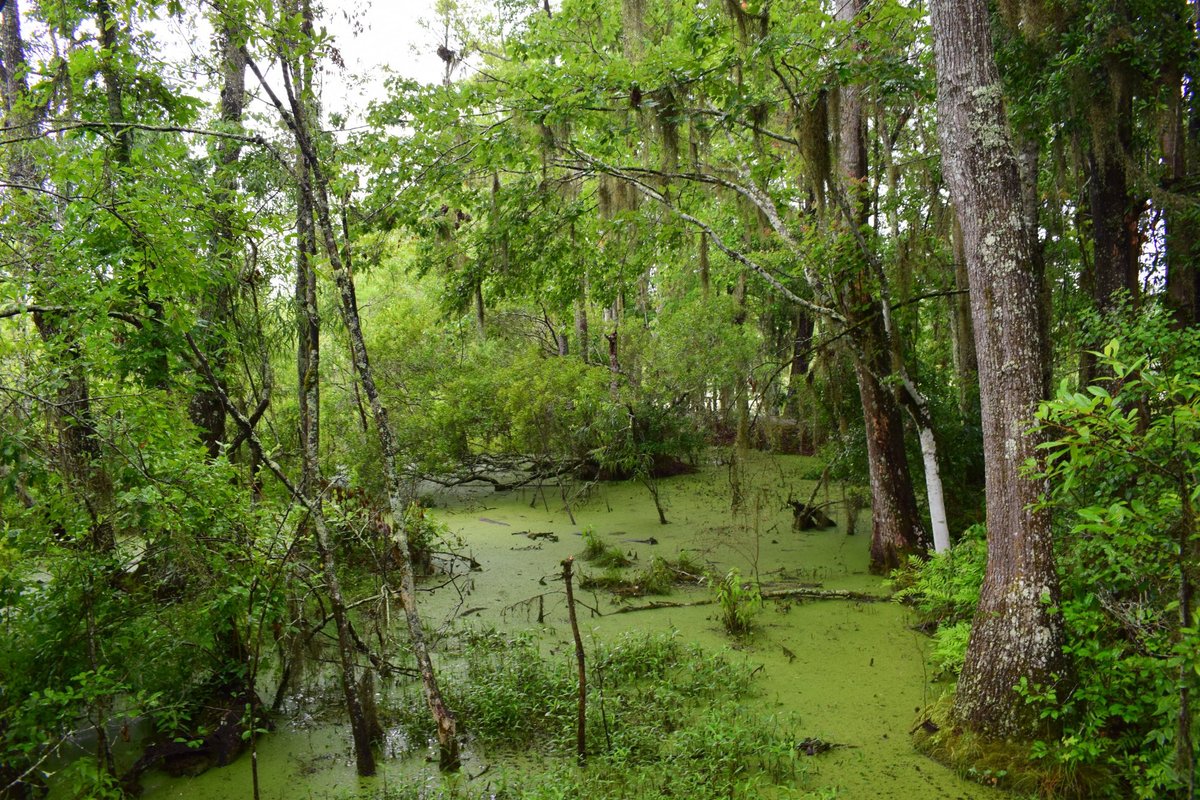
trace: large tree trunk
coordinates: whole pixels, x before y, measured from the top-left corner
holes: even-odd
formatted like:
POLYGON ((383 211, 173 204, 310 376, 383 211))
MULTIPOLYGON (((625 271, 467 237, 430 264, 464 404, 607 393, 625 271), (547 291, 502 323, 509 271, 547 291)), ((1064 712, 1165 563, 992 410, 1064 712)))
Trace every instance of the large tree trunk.
POLYGON ((1111 68, 1109 78, 1111 87, 1093 109, 1092 143, 1087 156, 1089 206, 1094 238, 1095 301, 1100 311, 1111 311, 1120 292, 1124 291, 1136 299, 1139 287, 1139 258, 1141 247, 1137 228, 1142 205, 1131 196, 1126 165, 1131 158, 1133 126, 1132 76, 1118 73, 1128 71, 1117 64, 1111 68))
POLYGON ((854 362, 866 428, 868 467, 872 498, 872 537, 870 547, 870 566, 872 573, 885 574, 900 566, 907 556, 921 551, 922 530, 905 449, 901 413, 893 392, 879 378, 889 373, 890 354, 885 341, 880 320, 877 315, 873 320, 848 320, 863 323, 855 337, 854 362))
MULTIPOLYGON (((1185 326, 1200 323, 1200 284, 1198 262, 1200 251, 1200 221, 1193 201, 1184 187, 1193 185, 1197 165, 1196 136, 1200 131, 1200 117, 1191 100, 1195 92, 1184 92, 1184 76, 1181 70, 1175 70, 1164 77, 1168 101, 1168 122, 1163 137, 1163 153, 1168 172, 1168 187, 1171 192, 1165 207, 1167 275, 1166 280, 1168 300, 1178 325, 1185 326)), ((1195 36, 1195 18, 1184 15, 1184 20, 1195 36)), ((1190 85, 1195 77, 1189 74, 1186 79, 1190 85)))
MULTIPOLYGON (((892 373, 892 357, 879 300, 871 296, 867 288, 869 268, 865 253, 857 253, 857 274, 847 281, 840 301, 852 333, 854 361, 867 435, 868 465, 872 496, 872 532, 870 569, 876 573, 886 573, 899 566, 911 554, 923 551, 923 534, 905 450, 901 412, 895 396, 882 380, 892 373)), ((861 226, 867 222, 868 200, 866 189, 867 156, 861 87, 852 84, 841 86, 838 107, 838 135, 840 167, 851 212, 846 224, 861 226)), ((865 5, 863 0, 847 0, 838 7, 837 20, 852 24, 865 5)))
POLYGON ((952 298, 952 306, 954 329, 954 348, 953 352, 960 414, 965 418, 971 418, 973 414, 978 381, 978 363, 976 358, 974 335, 971 314, 969 283, 962 232, 955 212, 952 224, 952 234, 955 288, 959 293, 952 298))
POLYGON ((1022 678, 1034 685, 1055 683, 1064 673, 1062 618, 1049 609, 1059 599, 1048 511, 1039 507, 1042 485, 1021 473, 1026 461, 1038 462, 1041 436, 1028 429, 1043 392, 1041 369, 1044 340, 1032 241, 1021 211, 1021 186, 994 56, 988 10, 984 0, 930 0, 936 59, 939 131, 945 173, 962 227, 969 277, 979 370, 986 478, 988 566, 956 699, 956 714, 965 726, 991 737, 1030 736, 1038 727, 1037 715, 1015 689, 1022 678))

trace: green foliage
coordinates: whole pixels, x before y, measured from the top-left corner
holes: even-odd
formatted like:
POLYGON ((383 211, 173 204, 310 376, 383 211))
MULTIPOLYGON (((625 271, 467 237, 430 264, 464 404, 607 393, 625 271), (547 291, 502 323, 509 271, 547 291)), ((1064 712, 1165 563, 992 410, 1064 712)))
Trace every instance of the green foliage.
POLYGON ((640 587, 644 593, 658 595, 669 594, 677 580, 677 572, 670 562, 661 556, 655 555, 650 558, 650 562, 633 580, 634 584, 640 587))
MULTIPOLYGON (((580 581, 581 588, 609 590, 624 598, 648 595, 669 595, 676 585, 697 583, 704 580, 704 566, 700 564, 686 551, 680 553, 677 559, 671 560, 654 554, 646 566, 631 574, 622 570, 622 566, 628 566, 631 562, 619 551, 614 553, 625 560, 625 564, 610 564, 601 575, 582 575, 580 581)), ((603 556, 598 563, 603 563, 603 556)))
POLYGON ((762 597, 756 580, 744 584, 737 568, 731 570, 722 578, 713 582, 714 595, 718 605, 722 625, 729 634, 735 636, 744 636, 751 632, 754 618, 762 606, 762 597))
POLYGON ((910 603, 917 608, 925 624, 933 627, 933 644, 930 654, 935 678, 956 679, 962 668, 971 630, 971 623, 978 605, 987 559, 986 530, 981 524, 968 529, 948 552, 932 555, 925 559, 915 558, 891 576, 895 601, 910 603))
MULTIPOLYGON (((626 742, 628 748, 651 748, 655 741, 653 731, 670 732, 689 720, 691 704, 720 697, 732 702, 750 692, 749 669, 722 656, 707 655, 697 647, 683 644, 677 635, 637 633, 624 634, 611 643, 599 643, 589 655, 589 707, 597 710, 589 714, 589 742, 626 742)), ((535 638, 527 634, 509 635, 492 630, 469 633, 462 648, 463 671, 446 673, 446 692, 474 735, 491 745, 515 748, 533 746, 555 753, 570 753, 573 746, 576 703, 576 678, 574 661, 544 657, 535 638)), ((396 711, 402 723, 423 731, 429 726, 420 697, 414 694, 411 705, 403 706, 396 711)))
POLYGON ((933 636, 933 645, 929 657, 934 668, 933 679, 946 678, 954 679, 961 673, 972 627, 970 621, 964 620, 955 622, 939 624, 933 636))
POLYGON ((894 597, 897 601, 914 603, 927 622, 955 624, 972 618, 978 604, 987 558, 986 529, 980 524, 967 529, 949 551, 923 559, 918 557, 910 559, 909 563, 891 576, 892 585, 896 590, 894 597))
POLYGON ((1068 764, 1109 769, 1116 777, 1114 792, 1134 797, 1175 797, 1185 783, 1178 738, 1181 692, 1195 692, 1200 679, 1200 646, 1194 612, 1178 600, 1194 586, 1198 541, 1195 510, 1200 494, 1200 337, 1194 329, 1175 330, 1165 314, 1151 307, 1140 318, 1120 327, 1115 338, 1096 357, 1102 378, 1079 392, 1064 384, 1055 399, 1041 408, 1037 418, 1052 440, 1045 445, 1047 478, 1051 486, 1050 501, 1062 511, 1059 554, 1063 595, 1061 608, 1068 634, 1066 650, 1076 665, 1077 685, 1067 694, 1050 687, 1027 686, 1029 700, 1065 728, 1063 740, 1043 745, 1041 755, 1068 764))

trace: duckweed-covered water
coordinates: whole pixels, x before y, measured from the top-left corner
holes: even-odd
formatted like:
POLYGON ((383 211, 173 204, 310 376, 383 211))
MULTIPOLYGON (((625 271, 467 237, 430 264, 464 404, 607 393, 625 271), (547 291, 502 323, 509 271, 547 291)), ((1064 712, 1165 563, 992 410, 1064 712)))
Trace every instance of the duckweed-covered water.
MULTIPOLYGON (((767 584, 818 584, 822 587, 885 595, 883 580, 867 572, 869 513, 862 513, 858 535, 845 535, 840 488, 819 491, 817 502, 828 501, 838 529, 794 533, 786 499, 807 500, 815 484, 800 477, 815 466, 803 458, 755 456, 743 467, 741 507, 732 511, 729 467, 711 464, 697 473, 660 482, 670 525, 660 526, 650 495, 639 483, 597 484, 586 498, 572 499, 572 524, 557 486, 500 493, 488 490, 435 493, 432 514, 481 566, 456 587, 444 586, 420 596, 426 621, 449 636, 467 628, 538 629, 546 652, 567 658, 572 651, 561 584, 561 561, 583 550, 582 530, 588 529, 635 560, 625 573, 635 573, 657 555, 674 560, 682 551, 719 576, 732 567, 767 584)), ((1001 797, 1000 793, 967 781, 913 751, 908 737, 918 709, 930 698, 924 636, 909 629, 911 613, 897 603, 836 600, 766 603, 751 636, 736 642, 723 632, 712 604, 618 613, 622 606, 665 600, 681 604, 711 598, 709 587, 678 587, 667 597, 620 600, 605 592, 579 591, 580 621, 586 639, 611 640, 627 630, 671 631, 712 651, 732 649, 732 655, 756 667, 757 692, 749 708, 767 723, 786 717, 800 736, 845 745, 804 760, 805 772, 788 796, 858 800, 1001 797)), ((392 731, 376 778, 357 778, 347 728, 334 703, 319 697, 295 699, 289 706, 292 715, 257 743, 258 769, 262 800, 358 797, 417 797, 416 787, 438 788, 442 782, 423 747, 413 747, 401 730, 392 731)), ((231 766, 188 779, 153 773, 144 777, 145 797, 205 800, 251 796, 251 760, 248 754, 231 766)), ((467 750, 463 773, 451 780, 471 796, 486 796, 500 774, 518 786, 521 770, 546 765, 467 750)), ((384 687, 383 706, 401 689, 384 687)), ((585 574, 602 572, 581 561, 576 566, 585 574)))

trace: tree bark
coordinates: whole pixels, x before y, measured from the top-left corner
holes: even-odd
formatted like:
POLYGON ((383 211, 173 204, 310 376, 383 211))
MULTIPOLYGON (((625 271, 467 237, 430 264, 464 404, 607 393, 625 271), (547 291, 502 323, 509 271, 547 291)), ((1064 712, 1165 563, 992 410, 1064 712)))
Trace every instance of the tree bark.
POLYGON ((1041 460, 1037 446, 1043 437, 1028 429, 1043 392, 1041 370, 1044 341, 1032 239, 1021 210, 1021 184, 994 54, 988 10, 984 0, 930 0, 937 77, 938 120, 944 172, 962 225, 979 367, 986 479, 988 565, 956 699, 955 713, 964 725, 989 737, 1034 736, 1040 724, 1035 713, 1014 688, 1024 677, 1033 685, 1053 684, 1065 674, 1062 618, 1049 609, 1059 599, 1048 511, 1039 507, 1043 486, 1021 474, 1025 462, 1041 460))
POLYGON ((810 356, 815 328, 815 323, 811 314, 805 309, 797 308, 795 312, 795 324, 792 340, 792 356, 789 373, 787 398, 785 406, 785 414, 795 420, 797 448, 801 454, 811 454, 815 449, 815 437, 812 422, 807 416, 802 399, 802 384, 806 381, 812 360, 810 356))
POLYGON ((577 708, 576 731, 576 751, 578 762, 583 763, 586 759, 587 754, 586 739, 586 704, 587 690, 585 656, 584 648, 578 624, 572 583, 573 577, 572 571, 573 557, 568 557, 562 564, 569 622, 574 641, 577 672, 577 708))
POLYGON ((108 0, 96 0, 96 20, 101 48, 99 62, 101 74, 103 78, 108 110, 109 121, 115 125, 116 146, 114 151, 117 164, 128 165, 132 150, 132 129, 123 126, 125 122, 123 92, 123 86, 115 64, 118 46, 117 22, 114 18, 108 0))
POLYGON ((574 316, 574 329, 580 358, 584 364, 589 364, 589 335, 588 328, 586 280, 581 283, 581 296, 575 301, 574 316))
POLYGON ((1131 195, 1126 167, 1132 156, 1133 118, 1132 76, 1118 73, 1128 71, 1122 65, 1114 65, 1107 76, 1111 88, 1104 93, 1093 110, 1092 142, 1087 157, 1089 205, 1094 243, 1095 302, 1101 311, 1111 311, 1119 293, 1124 291, 1136 300, 1139 288, 1139 258, 1141 247, 1137 228, 1142 206, 1131 195))
POLYGON ((952 235, 955 287, 960 293, 951 298, 954 323, 954 361, 957 381, 959 413, 965 418, 973 417, 975 399, 978 389, 978 364, 976 356, 969 289, 969 282, 962 231, 955 212, 952 224, 952 235))
MULTIPOLYGON (((856 273, 847 282, 840 301, 852 333, 852 349, 867 437, 868 466, 872 496, 872 532, 870 568, 874 573, 886 573, 898 567, 910 554, 921 552, 923 535, 905 449, 901 413, 894 394, 881 380, 892 373, 891 351, 882 319, 883 308, 867 287, 869 270, 864 253, 856 252, 856 273)), ((868 215, 866 136, 861 87, 849 83, 840 87, 838 107, 838 148, 840 169, 851 208, 847 225, 864 226, 868 215)), ((864 0, 846 0, 838 7, 837 20, 854 25, 865 4, 864 0)))
MULTIPOLYGON (((297 272, 295 298, 299 330, 297 356, 298 394, 301 422, 302 477, 300 490, 311 501, 310 520, 337 634, 341 687, 351 726, 358 775, 375 775, 376 768, 370 725, 361 702, 353 637, 337 570, 332 543, 322 505, 320 478, 320 396, 319 375, 320 353, 320 324, 317 303, 315 270, 312 262, 316 255, 316 241, 313 222, 313 175, 306 153, 301 150, 297 155, 297 272)), ((296 90, 298 109, 311 105, 311 56, 304 52, 297 55, 295 68, 300 76, 296 90)), ((312 35, 312 13, 308 1, 300 2, 304 34, 312 35)))
MULTIPOLYGON (((1200 252, 1200 220, 1191 200, 1181 187, 1193 184, 1197 159, 1195 135, 1200 126, 1197 110, 1186 101, 1194 93, 1185 93, 1183 71, 1177 70, 1165 77, 1168 100, 1168 125, 1163 137, 1163 150, 1171 196, 1164 208, 1166 232, 1167 286, 1168 302, 1179 326, 1188 326, 1200 322, 1200 282, 1198 278, 1197 257, 1200 252)), ((1195 36, 1194 19, 1185 15, 1188 26, 1195 36)), ((1193 75, 1187 75, 1189 85, 1193 80, 1193 75)))

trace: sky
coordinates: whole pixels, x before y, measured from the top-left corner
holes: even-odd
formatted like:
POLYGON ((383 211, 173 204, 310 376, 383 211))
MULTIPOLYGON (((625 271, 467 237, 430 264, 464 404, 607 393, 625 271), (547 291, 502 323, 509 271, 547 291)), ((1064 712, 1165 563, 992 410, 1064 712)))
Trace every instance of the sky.
POLYGON ((346 65, 344 74, 331 64, 327 67, 324 102, 329 111, 347 111, 355 118, 368 101, 381 97, 385 65, 401 76, 427 82, 441 82, 444 65, 435 52, 442 35, 432 27, 435 0, 326 0, 323 22, 332 35, 346 65), (367 76, 366 84, 355 85, 354 76, 367 76))
MULTIPOLYGON (((383 98, 383 85, 389 69, 400 76, 429 83, 442 81, 444 65, 435 52, 443 34, 433 25, 435 0, 325 0, 317 22, 330 33, 345 65, 344 69, 325 61, 320 77, 323 111, 344 114, 347 126, 362 123, 368 102, 383 98)), ((159 45, 159 52, 166 61, 184 65, 195 63, 197 51, 204 53, 211 47, 212 33, 203 15, 188 15, 185 23, 168 18, 150 22, 148 26, 159 45)), ((258 91, 253 77, 247 75, 247 88, 252 92, 258 91)), ((268 80, 278 79, 271 69, 267 69, 268 80)))

